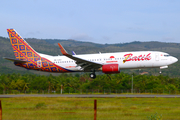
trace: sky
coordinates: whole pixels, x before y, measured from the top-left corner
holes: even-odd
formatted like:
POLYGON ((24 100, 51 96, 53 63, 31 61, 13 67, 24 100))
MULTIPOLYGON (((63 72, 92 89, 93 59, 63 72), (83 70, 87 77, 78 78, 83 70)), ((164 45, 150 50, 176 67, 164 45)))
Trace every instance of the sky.
POLYGON ((0 36, 4 37, 8 37, 6 29, 13 28, 24 38, 52 39, 72 39, 80 41, 89 42, 99 43, 104 44, 124 43, 136 41, 140 41, 144 42, 151 41, 167 42, 180 43, 180 0, 2 0, 0 3, 0 36))

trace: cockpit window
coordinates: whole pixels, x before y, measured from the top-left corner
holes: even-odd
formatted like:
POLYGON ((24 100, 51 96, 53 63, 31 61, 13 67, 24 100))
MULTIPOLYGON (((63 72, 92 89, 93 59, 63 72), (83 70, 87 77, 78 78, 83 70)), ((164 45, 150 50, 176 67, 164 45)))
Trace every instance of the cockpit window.
POLYGON ((167 54, 165 55, 163 56, 165 57, 167 57, 171 56, 167 54))

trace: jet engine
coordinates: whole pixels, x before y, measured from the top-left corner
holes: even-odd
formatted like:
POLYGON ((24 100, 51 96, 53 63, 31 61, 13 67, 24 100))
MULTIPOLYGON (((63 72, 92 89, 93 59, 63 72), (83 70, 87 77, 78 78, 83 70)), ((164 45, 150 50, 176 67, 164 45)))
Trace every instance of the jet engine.
POLYGON ((119 64, 105 64, 107 65, 103 65, 102 68, 102 72, 106 74, 116 73, 120 73, 119 64))

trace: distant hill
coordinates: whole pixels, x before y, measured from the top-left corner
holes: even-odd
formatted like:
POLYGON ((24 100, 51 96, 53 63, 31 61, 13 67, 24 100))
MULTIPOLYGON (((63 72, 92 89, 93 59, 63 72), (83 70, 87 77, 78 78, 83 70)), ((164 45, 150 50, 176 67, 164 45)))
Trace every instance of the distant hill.
MULTIPOLYGON (((107 52, 114 52, 135 51, 159 51, 166 52, 173 56, 177 57, 180 61, 180 45, 179 43, 168 43, 152 41, 153 42, 141 42, 137 41, 129 43, 106 44, 100 44, 89 42, 85 42, 73 40, 67 40, 47 39, 43 39, 27 38, 26 41, 38 52, 51 55, 61 55, 61 53, 57 43, 61 43, 70 54, 72 50, 76 52, 76 54, 99 53, 98 52, 104 53, 107 52)), ((3 59, 2 57, 9 57, 13 58, 14 56, 12 48, 10 42, 9 38, 0 37, 0 74, 6 73, 23 73, 21 74, 29 73, 34 74, 49 75, 50 73, 34 71, 32 70, 26 70, 26 69, 15 66, 12 62, 3 59)), ((162 72, 163 75, 168 75, 174 77, 180 77, 180 62, 179 60, 178 62, 172 65, 170 65, 168 69, 163 69, 162 72)), ((146 72, 146 74, 150 74, 157 75, 159 74, 159 69, 143 69, 141 70, 123 70, 123 72, 140 74, 141 73, 146 72)), ((56 72, 54 75, 58 75, 56 72)))

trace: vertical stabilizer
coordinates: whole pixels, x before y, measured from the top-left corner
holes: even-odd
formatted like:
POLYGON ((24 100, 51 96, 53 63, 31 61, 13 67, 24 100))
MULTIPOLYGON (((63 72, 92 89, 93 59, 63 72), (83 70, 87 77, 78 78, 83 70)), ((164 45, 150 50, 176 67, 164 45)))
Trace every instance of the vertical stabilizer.
POLYGON ((14 51, 14 56, 15 54, 16 59, 21 60, 28 60, 28 58, 32 59, 34 58, 38 58, 39 56, 35 50, 19 35, 14 29, 7 29, 8 34, 10 39, 11 44, 14 51))
POLYGON ((52 72, 67 72, 70 70, 66 70, 66 69, 59 66, 52 62, 47 58, 41 57, 26 41, 13 29, 7 29, 7 30, 13 50, 14 50, 14 54, 16 59, 4 58, 13 61, 15 65, 29 69, 39 70, 43 71, 52 72))

